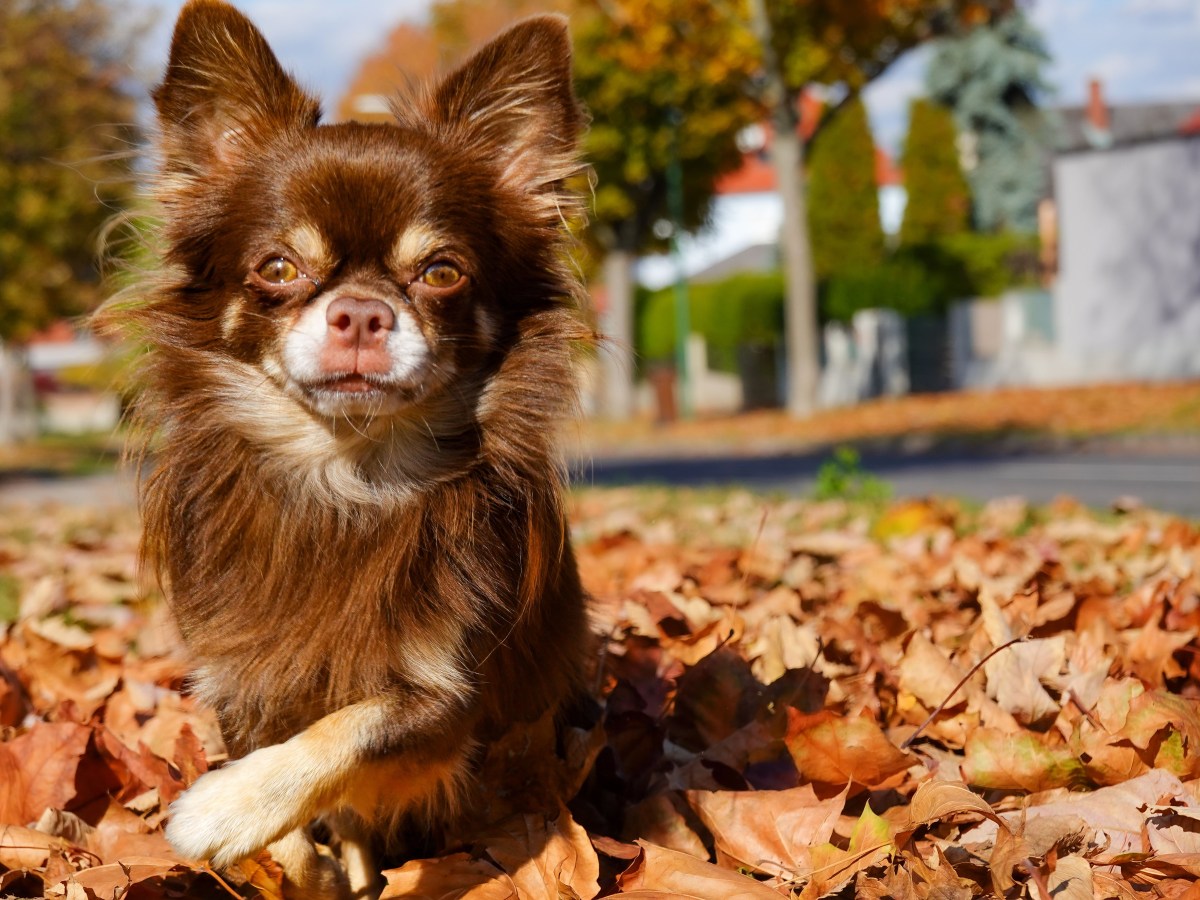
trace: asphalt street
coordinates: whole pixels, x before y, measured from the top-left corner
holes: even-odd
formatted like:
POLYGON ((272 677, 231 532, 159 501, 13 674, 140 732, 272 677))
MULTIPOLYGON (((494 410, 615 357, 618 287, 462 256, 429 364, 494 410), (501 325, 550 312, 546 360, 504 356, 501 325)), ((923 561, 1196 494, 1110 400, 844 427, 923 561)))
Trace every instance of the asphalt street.
MULTIPOLYGON (((939 494, 983 500, 1019 494, 1038 504, 1066 493, 1093 507, 1107 507, 1119 498, 1137 498, 1147 505, 1200 519, 1200 453, 1107 451, 1100 452, 956 453, 947 452, 863 454, 861 469, 889 483, 897 497, 939 494)), ((750 456, 594 459, 573 465, 575 483, 602 486, 658 484, 683 487, 740 485, 754 490, 803 495, 811 493, 819 466, 828 459, 828 452, 750 456)), ((54 503, 76 506, 116 507, 131 504, 135 495, 131 476, 111 473, 84 477, 0 477, 0 505, 54 503)))
MULTIPOLYGON (((1039 452, 996 455, 982 453, 960 454, 948 453, 863 455, 861 469, 889 483, 896 497, 951 495, 985 501, 992 498, 1019 495, 1039 504, 1066 493, 1093 507, 1106 507, 1119 498, 1135 497, 1147 505, 1200 518, 1200 454, 1039 452)), ((710 486, 739 485, 758 490, 796 494, 809 494, 826 454, 781 455, 774 456, 671 459, 596 459, 576 467, 576 482, 596 485, 657 484, 676 486, 710 486)))

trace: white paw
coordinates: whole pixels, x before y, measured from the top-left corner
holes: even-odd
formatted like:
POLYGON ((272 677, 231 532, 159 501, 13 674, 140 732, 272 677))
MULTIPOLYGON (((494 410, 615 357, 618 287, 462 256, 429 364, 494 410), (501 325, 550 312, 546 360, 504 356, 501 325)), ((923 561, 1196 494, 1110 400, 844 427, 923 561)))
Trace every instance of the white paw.
POLYGON ((256 751, 243 759, 204 775, 171 805, 166 837, 171 846, 185 858, 210 861, 216 867, 228 866, 256 853, 285 833, 306 822, 308 802, 301 779, 295 779, 283 744, 256 751))

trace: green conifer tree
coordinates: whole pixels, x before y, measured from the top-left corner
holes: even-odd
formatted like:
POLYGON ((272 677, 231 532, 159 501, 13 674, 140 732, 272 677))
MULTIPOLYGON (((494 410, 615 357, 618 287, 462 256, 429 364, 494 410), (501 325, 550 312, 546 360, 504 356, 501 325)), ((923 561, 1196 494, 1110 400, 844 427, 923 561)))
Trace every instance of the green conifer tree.
POLYGON ((910 123, 903 154, 907 202, 899 235, 900 244, 904 247, 926 245, 969 230, 971 204, 969 188, 960 166, 956 143, 957 131, 951 112, 946 108, 927 99, 917 99, 911 106, 910 123))
POLYGON ((873 268, 882 262, 884 255, 884 241, 878 206, 878 190, 875 172, 875 149, 864 104, 856 97, 840 111, 814 143, 810 157, 808 197, 809 222, 812 238, 814 269, 818 279, 826 280, 842 274, 852 274, 873 268))
POLYGON ((972 190, 975 226, 982 231, 1009 230, 1028 233, 1036 232, 1036 207, 1045 190, 1047 149, 1052 135, 1037 103, 1048 88, 1043 74, 1050 60, 1043 36, 1029 18, 1019 9, 980 24, 962 34, 939 40, 926 77, 932 97, 951 108, 960 130, 970 135, 969 161, 965 163, 972 190))

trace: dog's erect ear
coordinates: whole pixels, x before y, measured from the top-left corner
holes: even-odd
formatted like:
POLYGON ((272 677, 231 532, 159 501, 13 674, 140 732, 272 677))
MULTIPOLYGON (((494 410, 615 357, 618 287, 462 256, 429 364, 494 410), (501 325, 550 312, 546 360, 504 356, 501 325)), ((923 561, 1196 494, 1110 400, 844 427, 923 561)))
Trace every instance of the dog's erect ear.
POLYGON ((575 172, 581 115, 574 96, 571 77, 571 48, 565 16, 543 15, 524 20, 491 41, 435 88, 422 111, 426 118, 477 146, 485 159, 500 161, 505 182, 524 191, 540 191, 575 172))
POLYGON ((190 0, 181 12, 174 31, 166 77, 152 95, 158 111, 166 169, 178 172, 203 173, 241 156, 261 138, 282 131, 315 125, 320 114, 319 105, 287 75, 257 28, 242 14, 221 0, 190 0))

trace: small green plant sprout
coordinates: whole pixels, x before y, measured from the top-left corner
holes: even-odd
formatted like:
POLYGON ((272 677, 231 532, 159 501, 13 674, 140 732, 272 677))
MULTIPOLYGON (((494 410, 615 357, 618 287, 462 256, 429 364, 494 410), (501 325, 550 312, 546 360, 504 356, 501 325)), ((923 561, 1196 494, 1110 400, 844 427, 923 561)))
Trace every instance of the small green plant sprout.
POLYGON ((835 499, 879 505, 889 501, 892 491, 891 486, 885 481, 863 470, 859 452, 851 446, 842 446, 835 449, 831 458, 822 464, 817 473, 813 490, 813 498, 819 501, 835 499))

